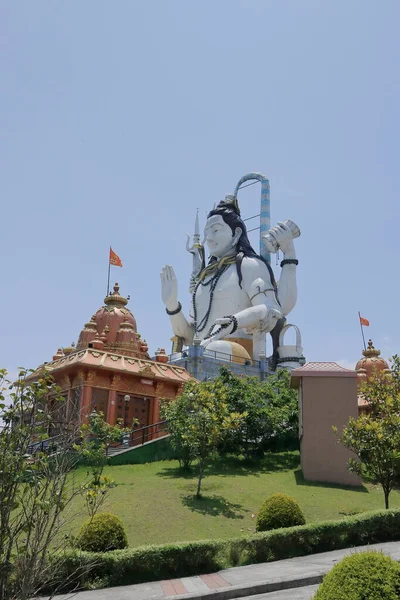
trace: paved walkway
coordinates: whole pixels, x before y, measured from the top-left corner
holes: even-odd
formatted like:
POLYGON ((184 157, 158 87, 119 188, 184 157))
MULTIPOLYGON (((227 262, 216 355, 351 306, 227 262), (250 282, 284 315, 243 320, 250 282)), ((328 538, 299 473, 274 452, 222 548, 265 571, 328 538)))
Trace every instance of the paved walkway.
POLYGON ((181 600, 199 600, 203 597, 207 600, 225 600, 253 595, 253 600, 307 600, 312 597, 317 585, 325 574, 343 557, 353 553, 372 549, 384 552, 400 562, 400 542, 378 544, 317 554, 267 563, 263 563, 227 569, 211 574, 127 586, 123 586, 56 596, 58 600, 74 599, 79 600, 152 600, 156 599, 181 600))

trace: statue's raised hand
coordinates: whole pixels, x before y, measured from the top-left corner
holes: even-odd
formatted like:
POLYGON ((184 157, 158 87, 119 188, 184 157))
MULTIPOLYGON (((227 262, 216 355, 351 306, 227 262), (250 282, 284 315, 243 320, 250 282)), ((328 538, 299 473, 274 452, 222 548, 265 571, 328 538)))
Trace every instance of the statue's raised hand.
POLYGON ((295 254, 292 231, 286 222, 278 222, 276 226, 271 229, 270 231, 275 239, 279 247, 285 255, 291 255, 295 256, 295 254))
POLYGON ((162 300, 167 309, 171 311, 175 310, 178 306, 178 285, 176 277, 172 266, 166 265, 162 270, 160 274, 162 287, 162 300))

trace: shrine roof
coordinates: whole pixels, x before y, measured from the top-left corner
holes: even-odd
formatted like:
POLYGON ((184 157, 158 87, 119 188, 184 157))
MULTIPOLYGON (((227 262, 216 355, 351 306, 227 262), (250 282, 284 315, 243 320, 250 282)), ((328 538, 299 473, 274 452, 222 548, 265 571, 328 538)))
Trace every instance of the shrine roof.
POLYGON ((184 368, 168 364, 126 356, 94 349, 81 350, 40 366, 29 376, 28 380, 33 380, 45 370, 51 374, 55 374, 64 370, 68 370, 85 367, 91 369, 98 369, 110 371, 115 371, 129 375, 135 375, 149 379, 164 380, 181 384, 193 378, 184 368))
MULTIPOLYGON (((115 283, 112 293, 109 293, 104 299, 104 303, 84 326, 80 333, 77 346, 77 350, 84 350, 90 348, 114 354, 138 358, 145 360, 150 360, 147 343, 141 337, 137 330, 137 323, 132 313, 127 307, 129 296, 125 298, 120 293, 119 283, 115 283)), ((62 349, 60 349, 57 355, 53 356, 53 361, 63 354, 62 349)))
POLYGON ((291 370, 292 383, 292 387, 297 387, 299 380, 304 377, 351 377, 356 378, 357 374, 355 370, 345 368, 334 362, 308 362, 304 366, 291 370))

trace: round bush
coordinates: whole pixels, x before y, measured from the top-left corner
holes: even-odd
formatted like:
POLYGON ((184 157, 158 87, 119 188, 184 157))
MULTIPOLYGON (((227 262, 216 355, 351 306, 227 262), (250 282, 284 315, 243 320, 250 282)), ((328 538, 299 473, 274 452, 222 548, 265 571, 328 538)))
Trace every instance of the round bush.
POLYGON ((119 518, 112 514, 106 513, 100 513, 89 520, 82 526, 78 538, 78 544, 79 548, 86 551, 99 552, 104 552, 126 548, 128 543, 123 523, 119 518))
POLYGON ((266 531, 284 527, 288 527, 305 524, 305 519, 301 510, 296 500, 287 495, 278 493, 271 496, 266 499, 261 508, 257 517, 256 531, 266 531))
POLYGON ((325 577, 314 596, 314 600, 398 600, 400 596, 400 565, 389 557, 375 551, 359 553, 346 557, 335 566, 325 577))

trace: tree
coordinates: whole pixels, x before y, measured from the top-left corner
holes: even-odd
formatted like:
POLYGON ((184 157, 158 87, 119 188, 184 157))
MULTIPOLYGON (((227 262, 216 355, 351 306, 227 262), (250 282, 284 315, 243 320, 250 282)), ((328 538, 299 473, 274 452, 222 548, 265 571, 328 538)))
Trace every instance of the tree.
POLYGON ((227 402, 227 389, 219 379, 208 382, 188 382, 185 386, 182 394, 172 401, 163 403, 163 413, 168 422, 168 429, 171 435, 171 444, 175 449, 184 450, 192 460, 197 459, 199 467, 198 481, 196 493, 198 499, 201 495, 201 484, 204 474, 204 467, 207 457, 216 449, 226 431, 236 430, 240 426, 245 414, 230 411, 227 402))
POLYGON ((244 377, 235 375, 228 368, 222 367, 218 378, 227 390, 227 401, 229 410, 233 412, 246 413, 238 429, 227 432, 221 443, 220 450, 225 453, 243 454, 247 457, 261 455, 268 449, 291 449, 298 446, 298 404, 296 391, 290 388, 290 373, 285 370, 280 370, 274 375, 268 377, 266 381, 261 382, 255 377, 244 377))
POLYGON ((111 443, 120 441, 123 434, 129 432, 129 429, 122 428, 122 421, 113 426, 105 421, 103 413, 93 412, 89 417, 89 423, 81 426, 80 431, 81 443, 74 446, 89 467, 91 476, 89 481, 82 488, 82 492, 84 496, 89 515, 92 519, 103 503, 109 491, 116 485, 113 479, 102 474, 107 463, 106 451, 111 443))
POLYGON ((360 476, 372 479, 381 485, 384 493, 385 508, 389 509, 389 495, 395 485, 399 482, 400 477, 400 357, 396 355, 391 359, 391 372, 375 372, 371 378, 363 384, 361 391, 367 401, 368 413, 360 415, 357 419, 351 418, 339 438, 343 445, 356 454, 357 459, 353 458, 349 460, 349 470, 356 473, 360 476))
POLYGON ((190 439, 186 435, 189 416, 194 413, 193 398, 189 393, 185 393, 186 387, 183 393, 173 401, 166 399, 162 400, 161 407, 163 418, 167 419, 168 423, 168 431, 170 435, 170 441, 180 465, 183 470, 188 470, 196 459, 196 450, 190 439))
MULTIPOLYGON (((68 515, 68 508, 75 496, 88 493, 88 486, 92 485, 96 490, 105 485, 101 478, 104 458, 97 455, 93 467, 93 471, 89 471, 86 481, 78 482, 72 473, 84 451, 90 447, 84 442, 82 448, 76 443, 82 433, 92 439, 100 432, 109 429, 96 420, 81 430, 79 412, 72 412, 51 376, 46 372, 35 382, 29 380, 30 371, 21 368, 17 381, 12 383, 6 379, 6 370, 0 370, 0 600, 26 600, 38 594, 54 577, 62 559, 62 551, 70 544, 64 534, 66 525, 77 516, 75 512, 68 515), (58 562, 49 560, 49 553, 57 556, 58 562), (56 432, 55 436, 49 438, 49 432, 56 432)), ((100 504, 97 500, 89 511, 92 516, 100 504)), ((105 452, 102 444, 97 443, 97 453, 105 452)), ((116 434, 113 428, 112 435, 116 434)))
POLYGON ((76 439, 78 424, 67 418, 65 407, 65 400, 49 375, 45 374, 37 381, 27 385, 26 378, 29 372, 21 368, 18 381, 13 384, 6 379, 6 370, 0 371, 0 473, 0 600, 16 597, 23 600, 37 592, 38 581, 43 578, 47 565, 47 556, 50 546, 56 548, 55 538, 61 526, 62 514, 79 490, 68 477, 77 460, 77 456, 71 452, 76 439), (48 431, 55 428, 59 431, 57 437, 48 442, 48 431), (47 409, 49 394, 57 408, 49 413, 47 409))

